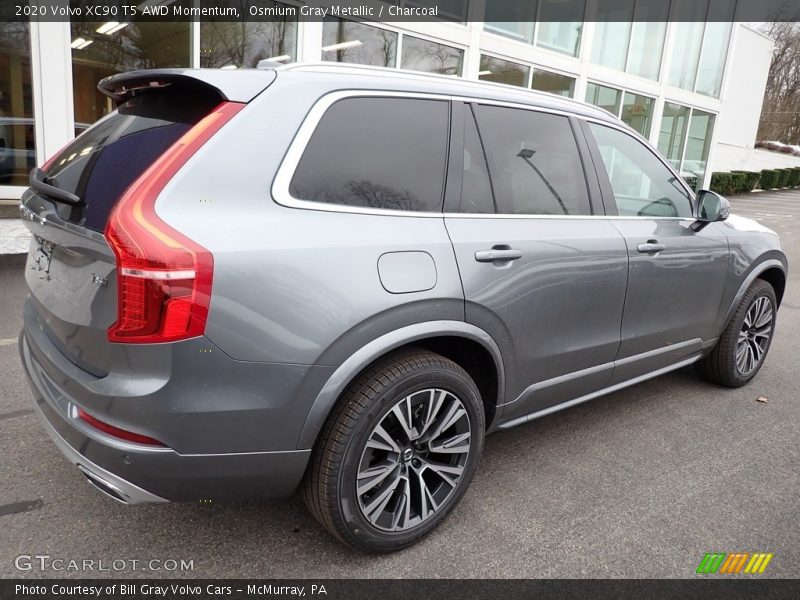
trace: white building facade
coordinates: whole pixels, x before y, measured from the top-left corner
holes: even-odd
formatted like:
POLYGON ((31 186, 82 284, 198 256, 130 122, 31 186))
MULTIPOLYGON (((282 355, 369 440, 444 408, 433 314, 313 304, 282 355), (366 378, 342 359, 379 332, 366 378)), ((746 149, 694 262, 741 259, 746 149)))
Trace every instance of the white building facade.
POLYGON ((126 70, 163 67, 252 67, 265 57, 280 62, 307 61, 339 61, 436 72, 471 79, 483 79, 571 97, 607 108, 650 140, 695 187, 708 186, 711 171, 745 167, 755 139, 773 46, 772 40, 743 24, 730 21, 734 15, 716 15, 716 0, 536 0, 525 4, 527 21, 493 22, 491 0, 448 0, 441 2, 454 22, 355 22, 340 19, 237 23, 152 23, 82 22, 0 23, 0 201, 20 198, 30 168, 52 156, 78 132, 114 108, 95 88, 99 79, 126 70))

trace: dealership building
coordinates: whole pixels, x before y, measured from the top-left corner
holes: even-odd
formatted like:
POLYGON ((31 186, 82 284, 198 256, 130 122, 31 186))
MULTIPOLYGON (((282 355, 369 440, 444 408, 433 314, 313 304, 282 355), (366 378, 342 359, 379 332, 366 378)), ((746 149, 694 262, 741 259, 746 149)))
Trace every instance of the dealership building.
MULTIPOLYGON (((21 196, 30 167, 51 157, 76 134, 113 109, 111 101, 95 89, 99 79, 127 70, 164 67, 253 68, 262 58, 284 63, 299 61, 336 61, 416 70, 523 87, 589 102, 610 111, 651 141, 693 186, 707 186, 712 170, 783 165, 753 165, 753 149, 774 42, 724 11, 728 3, 711 0, 538 0, 520 4, 528 11, 515 22, 500 22, 490 0, 442 0, 439 5, 449 22, 359 22, 336 18, 308 22, 290 16, 271 22, 232 23, 210 22, 127 23, 123 21, 0 23, 0 202, 13 203, 21 196)), ((147 0, 152 4, 169 4, 171 0, 147 0)), ((281 2, 259 3, 280 8, 281 2)), ((394 3, 413 5, 411 0, 394 3)))

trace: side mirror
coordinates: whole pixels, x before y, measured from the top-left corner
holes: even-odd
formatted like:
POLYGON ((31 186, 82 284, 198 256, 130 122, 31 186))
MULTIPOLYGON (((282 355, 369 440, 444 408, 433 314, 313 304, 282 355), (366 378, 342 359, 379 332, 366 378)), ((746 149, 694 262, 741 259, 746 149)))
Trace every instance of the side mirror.
POLYGON ((710 190, 700 190, 697 194, 695 221, 692 225, 693 230, 698 231, 711 222, 723 221, 728 218, 730 211, 730 205, 727 199, 720 195, 710 190))

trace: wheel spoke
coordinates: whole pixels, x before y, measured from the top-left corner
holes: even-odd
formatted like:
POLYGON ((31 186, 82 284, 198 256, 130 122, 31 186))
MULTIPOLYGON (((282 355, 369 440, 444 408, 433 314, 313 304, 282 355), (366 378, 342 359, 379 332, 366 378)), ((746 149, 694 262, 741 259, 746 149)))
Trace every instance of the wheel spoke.
POLYGON ((427 404, 427 409, 421 428, 419 435, 423 436, 435 421, 438 414, 444 403, 444 401, 447 395, 447 391, 432 389, 427 404))
POLYGON ((383 491, 370 501, 370 503, 363 507, 364 512, 369 519, 374 523, 378 520, 386 506, 392 497, 398 486, 403 480, 401 477, 397 476, 383 491))
POLYGON ((455 487, 458 480, 464 469, 464 466, 453 466, 436 463, 429 461, 423 461, 423 466, 427 469, 432 471, 452 487, 455 487))
POLYGON ((435 440, 445 431, 459 420, 462 416, 466 416, 466 412, 460 402, 453 402, 443 417, 436 426, 433 432, 430 436, 430 440, 435 440))
POLYGON ((470 433, 468 432, 455 435, 439 443, 430 442, 429 447, 430 451, 436 453, 456 454, 469 452, 470 446, 470 433))
POLYGON ((406 436, 408 441, 414 440, 417 436, 415 428, 413 426, 413 420, 411 410, 410 396, 408 396, 395 406, 392 411, 397 421, 403 430, 406 436))
POLYGON ((402 451, 399 446, 383 427, 379 423, 373 431, 366 445, 369 448, 394 452, 398 454, 402 451))
POLYGON ((358 494, 362 495, 368 492, 380 484, 390 476, 399 467, 397 463, 387 461, 386 463, 374 466, 359 472, 357 478, 359 482, 358 494))

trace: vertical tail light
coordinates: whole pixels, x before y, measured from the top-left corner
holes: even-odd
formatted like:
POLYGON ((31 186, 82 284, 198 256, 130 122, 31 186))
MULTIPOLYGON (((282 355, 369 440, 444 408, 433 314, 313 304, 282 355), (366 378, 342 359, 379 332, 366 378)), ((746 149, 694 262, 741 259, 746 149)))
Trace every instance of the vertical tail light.
POLYGON ((208 314, 213 274, 213 257, 209 251, 168 225, 157 216, 154 207, 156 199, 167 184, 186 162, 221 128, 246 105, 225 101, 191 128, 136 180, 125 192, 111 213, 105 231, 106 238, 116 257, 118 293, 118 319, 108 330, 108 339, 112 342, 137 343, 153 343, 174 341, 203 335, 208 314))

